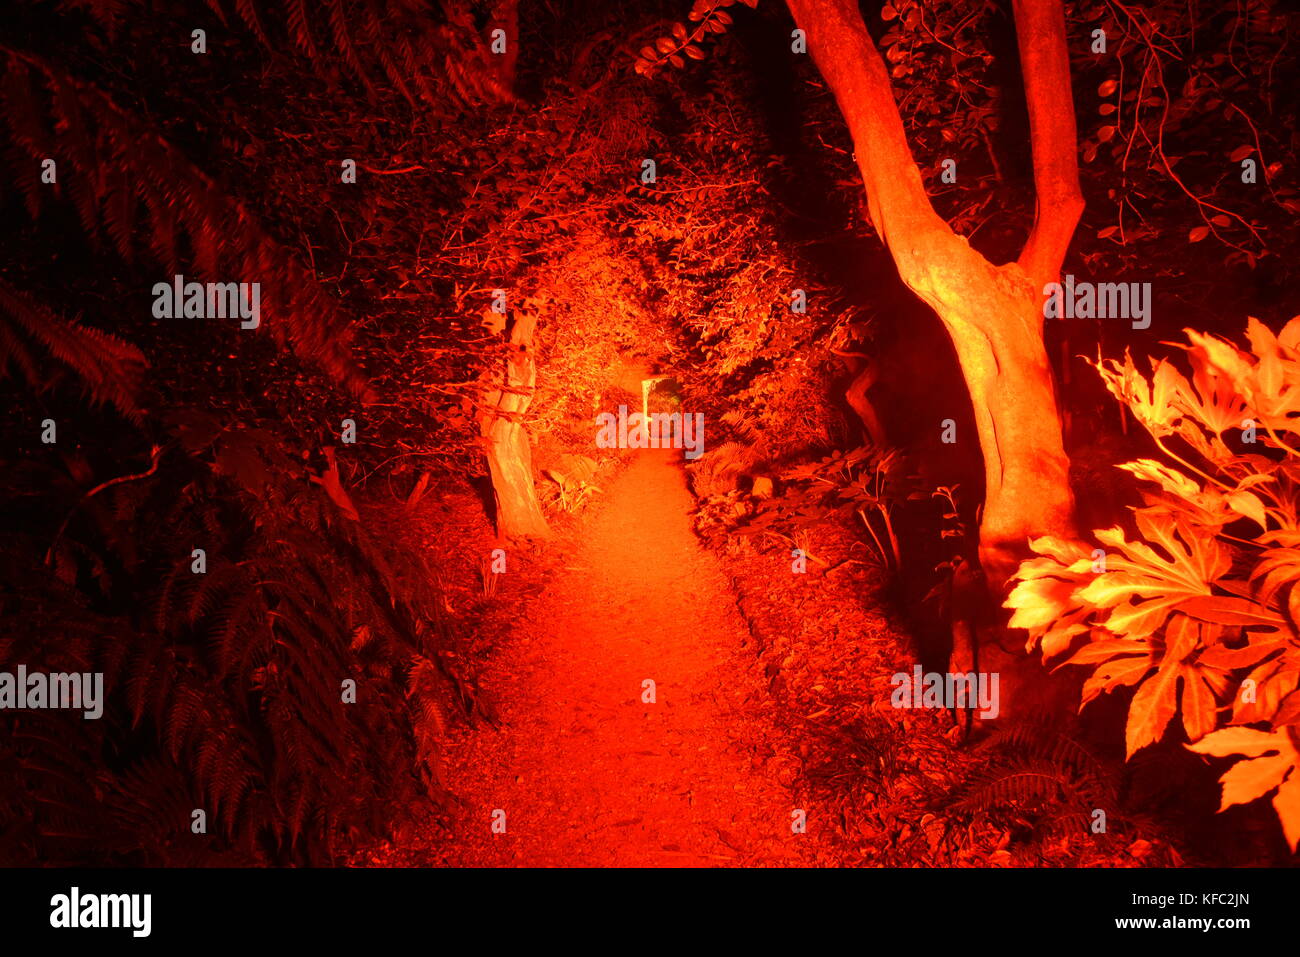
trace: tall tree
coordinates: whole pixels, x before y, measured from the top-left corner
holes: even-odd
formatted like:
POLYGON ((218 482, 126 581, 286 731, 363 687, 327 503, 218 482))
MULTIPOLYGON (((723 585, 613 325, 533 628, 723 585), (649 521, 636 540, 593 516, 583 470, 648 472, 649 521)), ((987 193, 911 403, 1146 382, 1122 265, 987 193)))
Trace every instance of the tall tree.
POLYGON ((861 17, 856 0, 786 0, 798 26, 806 33, 809 50, 835 97, 849 129, 866 190, 871 221, 890 252, 906 285, 934 309, 950 334, 972 400, 985 466, 986 496, 980 531, 980 556, 993 586, 1001 588, 1034 535, 1073 533, 1073 503, 1051 370, 1043 342, 1043 285, 1055 280, 1083 208, 1076 158, 1076 138, 1062 0, 1013 0, 1029 119, 1038 214, 1018 260, 994 266, 935 212, 907 141, 887 69, 861 17))

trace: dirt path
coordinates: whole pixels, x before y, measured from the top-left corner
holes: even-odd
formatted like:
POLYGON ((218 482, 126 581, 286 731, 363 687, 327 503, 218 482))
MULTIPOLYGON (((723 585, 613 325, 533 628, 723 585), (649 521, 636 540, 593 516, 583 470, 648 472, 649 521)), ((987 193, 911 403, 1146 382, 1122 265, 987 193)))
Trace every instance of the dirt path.
POLYGON ((604 500, 578 530, 568 558, 503 646, 496 649, 483 685, 498 704, 501 726, 476 728, 452 747, 449 786, 463 801, 448 863, 467 865, 651 865, 799 864, 809 859, 811 834, 792 834, 793 795, 778 781, 792 778, 777 761, 763 759, 765 730, 754 716, 766 695, 744 644, 749 637, 720 564, 697 540, 690 527, 691 500, 676 453, 643 451, 605 491, 604 500), (505 833, 492 833, 493 811, 505 811, 505 833), (646 679, 654 681, 655 702, 646 703, 646 679))

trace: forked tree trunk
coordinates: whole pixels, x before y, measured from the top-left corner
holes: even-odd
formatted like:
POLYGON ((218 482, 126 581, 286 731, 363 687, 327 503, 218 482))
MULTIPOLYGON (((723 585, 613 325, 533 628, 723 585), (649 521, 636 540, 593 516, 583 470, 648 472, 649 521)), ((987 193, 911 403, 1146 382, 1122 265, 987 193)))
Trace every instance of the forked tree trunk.
POLYGON ((478 419, 486 447, 486 452, 495 499, 497 532, 502 538, 549 537, 550 531, 537 499, 533 475, 529 437, 523 421, 535 391, 536 367, 533 355, 533 336, 535 317, 525 313, 517 313, 510 334, 511 352, 505 363, 500 382, 484 396, 484 411, 478 419))
POLYGON ((862 21, 856 0, 787 0, 798 26, 806 32, 810 52, 835 96, 849 128, 866 189, 871 220, 894 258, 904 282, 936 311, 951 336, 972 401, 986 474, 986 496, 980 530, 980 558, 993 589, 1001 591, 1033 536, 1073 534, 1073 504, 1051 372, 1043 342, 1042 287, 1055 279, 1082 208, 1075 157, 1076 143, 1061 0, 1015 0, 1014 4, 1029 113, 1038 208, 1036 221, 1019 261, 996 267, 975 251, 934 212, 910 150, 884 63, 862 21))
POLYGON ((1042 298, 1014 266, 997 269, 981 260, 969 265, 970 275, 954 274, 942 296, 929 300, 951 336, 970 396, 984 463, 985 499, 980 525, 979 558, 994 592, 999 593, 1021 559, 1028 555, 1027 541, 1042 534, 1073 535, 1073 500, 1068 481, 1069 462, 1065 453, 1051 368, 1043 340, 1042 298))

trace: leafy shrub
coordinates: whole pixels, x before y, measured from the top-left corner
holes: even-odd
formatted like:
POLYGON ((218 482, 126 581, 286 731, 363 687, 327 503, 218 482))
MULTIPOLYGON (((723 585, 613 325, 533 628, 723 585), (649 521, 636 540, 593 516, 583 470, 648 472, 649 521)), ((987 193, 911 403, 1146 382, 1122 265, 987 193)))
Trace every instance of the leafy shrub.
POLYGON ((86 490, 90 467, 72 461, 69 475, 53 464, 33 460, 14 469, 15 501, 5 504, 0 568, 6 637, 0 643, 0 668, 104 673, 103 718, 86 722, 79 711, 23 712, 0 725, 0 772, 11 785, 0 804, 0 861, 181 865, 220 863, 321 863, 337 860, 356 839, 382 834, 403 809, 442 791, 439 769, 444 703, 453 697, 442 657, 448 628, 429 571, 415 558, 381 548, 347 498, 333 465, 319 476, 283 451, 283 439, 264 427, 237 428, 201 410, 178 410, 168 415, 168 440, 153 450, 151 466, 86 490), (192 809, 206 811, 207 834, 190 833, 192 809), (195 574, 191 549, 204 548, 206 569, 195 574), (355 702, 344 702, 346 680, 355 681, 355 702))
POLYGON ((1300 320, 1297 316, 1277 336, 1252 317, 1248 326, 1249 351, 1212 336, 1187 330, 1190 380, 1166 360, 1154 361, 1149 381, 1128 357, 1095 363, 1109 390, 1130 409, 1169 460, 1142 459, 1119 466, 1146 483, 1143 507, 1135 508, 1136 539, 1117 527, 1093 532, 1102 548, 1046 536, 1031 543, 1039 557, 1024 562, 1006 606, 1015 609, 1010 625, 1030 631, 1029 650, 1039 646, 1045 659, 1094 668, 1082 691, 1082 705, 1121 687, 1134 688, 1125 730, 1128 756, 1164 737, 1177 713, 1192 751, 1216 757, 1241 756, 1222 776, 1222 809, 1270 795, 1290 848, 1300 846, 1300 577, 1300 320), (1183 456, 1168 444, 1181 439, 1183 456))
POLYGON ((780 494, 753 505, 742 492, 735 491, 705 499, 697 520, 697 530, 707 534, 716 527, 739 536, 771 535, 803 550, 816 564, 826 564, 808 549, 812 529, 834 519, 852 521, 855 515, 866 527, 882 566, 898 566, 898 545, 891 519, 891 511, 899 494, 899 454, 895 451, 863 446, 849 451, 836 451, 820 459, 790 467, 777 475, 780 494))

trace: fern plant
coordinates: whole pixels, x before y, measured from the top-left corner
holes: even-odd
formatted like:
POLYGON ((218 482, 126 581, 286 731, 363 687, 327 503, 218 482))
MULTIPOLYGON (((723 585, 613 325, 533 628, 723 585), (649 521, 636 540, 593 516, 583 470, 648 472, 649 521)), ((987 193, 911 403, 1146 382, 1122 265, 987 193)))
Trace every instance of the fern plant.
MULTIPOLYGON (((0 758, 23 796, 2 806, 5 861, 318 863, 335 860, 360 837, 379 835, 408 807, 443 794, 439 757, 447 704, 456 697, 441 657, 448 626, 427 570, 417 558, 388 554, 303 466, 283 453, 278 436, 265 426, 233 430, 206 412, 185 409, 168 416, 170 437, 154 469, 91 496, 76 496, 72 521, 5 542, 3 574, 10 587, 3 612, 12 625, 0 651, 0 667, 104 672, 107 702, 102 720, 85 722, 79 713, 35 713, 0 730, 0 758), (196 836, 190 826, 195 809, 203 810, 209 831, 196 836), (43 564, 32 563, 42 537, 55 537, 43 564), (203 548, 205 566, 196 570, 193 548, 203 548)), ((78 488, 66 480, 46 489, 78 488)), ((66 505, 35 514, 64 514, 66 505)))
MULTIPOLYGON (((512 86, 514 57, 492 53, 489 34, 475 23, 476 3, 466 0, 288 0, 280 3, 252 0, 195 0, 194 7, 204 6, 224 29, 242 27, 250 37, 272 54, 293 53, 310 61, 317 72, 337 85, 352 80, 372 99, 381 86, 395 90, 412 105, 426 107, 452 95, 464 105, 514 103, 512 86)), ((148 0, 58 0, 63 11, 84 13, 111 39, 119 35, 131 17, 151 13, 148 0)), ((488 5, 488 25, 509 30, 507 53, 517 42, 517 0, 499 0, 488 5)), ((195 10, 196 21, 203 11, 195 10)))
POLYGON ((16 368, 28 388, 47 391, 58 384, 58 377, 49 375, 48 359, 52 358, 74 375, 86 399, 93 405, 110 405, 134 422, 140 422, 139 394, 147 361, 139 349, 115 336, 64 318, 0 277, 0 379, 16 368))
POLYGON ((43 161, 56 154, 62 158, 67 192, 88 236, 96 240, 107 238, 117 253, 130 262, 141 252, 141 238, 156 261, 170 271, 188 268, 206 277, 230 274, 265 278, 269 295, 264 305, 271 335, 303 358, 316 363, 356 393, 366 390, 350 354, 351 330, 336 302, 294 256, 271 237, 248 206, 224 191, 145 119, 123 108, 101 89, 83 82, 39 55, 0 45, 4 62, 3 113, 13 145, 16 183, 33 218, 39 215, 50 191, 38 178, 43 161))
POLYGON ((981 763, 943 805, 950 810, 993 817, 1028 826, 1036 839, 1058 838, 1066 834, 1084 835, 1090 833, 1095 809, 1106 809, 1111 815, 1118 804, 1118 779, 1091 751, 1069 735, 1041 721, 1025 721, 994 730, 974 751, 981 763))
POLYGON ((1145 506, 1135 509, 1136 539, 1118 527, 1093 532, 1099 546, 1049 537, 1031 543, 1040 557, 1024 562, 1006 606, 1015 610, 1010 625, 1029 630, 1029 649, 1040 648, 1044 658, 1094 669, 1083 687, 1082 704, 1122 688, 1134 688, 1125 731, 1128 757, 1166 735, 1177 714, 1191 750, 1207 756, 1239 758, 1222 776, 1222 809, 1269 796, 1291 850, 1300 847, 1300 347, 1300 318, 1292 319, 1277 336, 1253 317, 1247 328, 1248 349, 1189 329, 1190 379, 1166 359, 1154 363, 1148 380, 1127 355, 1123 363, 1099 360, 1096 365, 1108 388, 1147 430, 1167 460, 1142 459, 1119 466, 1146 483, 1145 506))

